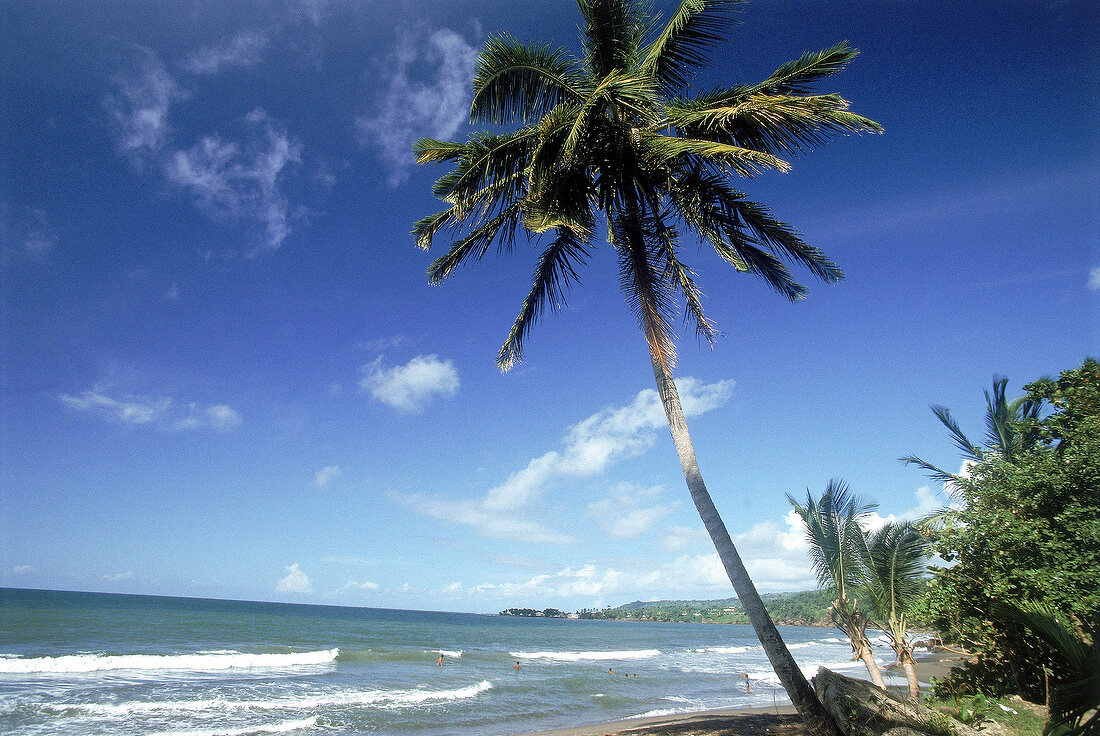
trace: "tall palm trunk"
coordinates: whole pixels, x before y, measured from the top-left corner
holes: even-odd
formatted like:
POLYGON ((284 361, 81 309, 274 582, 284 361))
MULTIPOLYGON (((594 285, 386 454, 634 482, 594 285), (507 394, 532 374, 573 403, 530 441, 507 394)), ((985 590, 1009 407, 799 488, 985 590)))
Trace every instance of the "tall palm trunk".
POLYGON ((841 732, 825 710, 789 651, 766 610, 755 587, 707 490, 699 470, 677 389, 671 376, 661 361, 651 356, 658 390, 691 497, 738 597, 767 655, 772 667, 810 732, 816 736, 842 736, 841 732))

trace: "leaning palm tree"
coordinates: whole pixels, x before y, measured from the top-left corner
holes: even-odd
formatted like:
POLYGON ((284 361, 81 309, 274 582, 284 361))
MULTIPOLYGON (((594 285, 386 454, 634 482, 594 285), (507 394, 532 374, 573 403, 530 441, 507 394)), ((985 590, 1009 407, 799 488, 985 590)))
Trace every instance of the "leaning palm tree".
POLYGON ((846 484, 838 480, 829 480, 821 499, 815 500, 808 489, 805 505, 801 504, 788 494, 787 498, 803 522, 809 546, 809 555, 821 589, 831 590, 837 597, 828 609, 833 623, 848 636, 854 658, 863 661, 874 684, 885 689, 885 684, 866 633, 869 617, 867 611, 859 607, 856 595, 866 584, 866 540, 860 524, 877 505, 863 503, 852 494, 846 484))
POLYGON ((450 249, 428 267, 429 280, 439 284, 461 264, 479 260, 491 248, 511 250, 519 237, 529 242, 547 238, 535 269, 534 283, 497 358, 504 371, 521 359, 525 337, 545 310, 558 308, 604 233, 619 264, 621 286, 645 336, 656 381, 689 490, 738 595, 784 687, 814 733, 836 732, 771 622, 702 480, 674 381, 674 315, 680 297, 697 334, 712 343, 718 330, 705 314, 693 272, 681 259, 682 240, 703 241, 736 270, 756 274, 789 300, 801 299, 806 289, 794 280, 784 261, 797 263, 828 283, 841 278, 841 270, 794 231, 732 186, 731 179, 789 167, 780 156, 798 153, 836 134, 881 130, 876 123, 848 111, 848 102, 834 94, 811 94, 810 85, 841 70, 857 52, 844 44, 800 57, 757 84, 724 87, 692 95, 689 80, 730 26, 733 0, 683 0, 662 26, 643 0, 577 0, 582 17, 583 55, 519 42, 504 34, 490 37, 478 60, 470 121, 504 127, 504 132, 475 132, 465 142, 419 141, 415 148, 419 163, 450 163, 454 168, 436 182, 433 191, 448 207, 416 223, 417 244, 427 250, 441 228, 456 232, 450 249))
POLYGON ((908 636, 906 616, 923 591, 922 580, 927 573, 931 547, 930 540, 909 523, 889 523, 880 529, 867 535, 865 564, 866 572, 865 591, 873 609, 876 625, 883 630, 907 679, 910 699, 919 700, 920 688, 912 654, 913 648, 908 636))

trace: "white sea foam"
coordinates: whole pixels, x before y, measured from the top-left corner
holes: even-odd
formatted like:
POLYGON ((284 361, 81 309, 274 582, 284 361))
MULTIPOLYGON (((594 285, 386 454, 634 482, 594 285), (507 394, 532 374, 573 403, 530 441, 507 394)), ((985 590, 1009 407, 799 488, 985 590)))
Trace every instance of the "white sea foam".
POLYGON ((7 674, 51 673, 83 673, 116 670, 161 670, 212 671, 242 668, 283 668, 329 664, 336 660, 339 649, 292 653, 247 654, 234 651, 171 655, 115 655, 87 654, 65 655, 54 657, 0 659, 0 673, 7 674))
POLYGON ((462 650, 453 651, 451 650, 443 650, 438 649, 434 650, 429 650, 440 655, 453 658, 461 658, 463 654, 462 650))
POLYGON ((647 649, 643 650, 611 651, 555 651, 533 652, 510 652, 510 656, 517 659, 545 659, 568 662, 588 661, 640 660, 659 656, 661 652, 655 649, 647 649))
POLYGON ((134 701, 114 704, 92 703, 71 705, 49 704, 42 707, 52 711, 76 710, 97 715, 113 717, 125 717, 138 714, 163 712, 190 713, 208 712, 289 710, 298 711, 312 710, 329 707, 370 706, 392 709, 471 698, 492 689, 492 682, 482 681, 462 688, 446 690, 409 689, 403 690, 372 690, 329 693, 257 700, 232 700, 224 698, 197 700, 157 701, 134 701))
POLYGON ((284 733, 313 728, 319 720, 317 716, 304 719, 288 720, 272 724, 268 724, 230 728, 226 727, 218 727, 207 729, 188 729, 157 732, 151 736, 248 736, 272 733, 284 733))
POLYGON ((696 653, 736 654, 744 653, 753 650, 760 649, 760 647, 752 646, 730 646, 728 647, 716 647, 692 649, 691 652, 696 653))

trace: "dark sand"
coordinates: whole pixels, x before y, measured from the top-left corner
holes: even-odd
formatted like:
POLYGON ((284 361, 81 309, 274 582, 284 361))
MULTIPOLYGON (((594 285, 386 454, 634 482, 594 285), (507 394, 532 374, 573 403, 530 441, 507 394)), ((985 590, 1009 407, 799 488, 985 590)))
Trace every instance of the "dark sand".
MULTIPOLYGON (((529 736, 808 736, 792 705, 775 707, 718 710, 649 718, 633 719, 538 733, 529 736)), ((931 678, 943 678, 960 659, 958 655, 937 650, 923 656, 916 661, 918 679, 926 685, 931 678)))

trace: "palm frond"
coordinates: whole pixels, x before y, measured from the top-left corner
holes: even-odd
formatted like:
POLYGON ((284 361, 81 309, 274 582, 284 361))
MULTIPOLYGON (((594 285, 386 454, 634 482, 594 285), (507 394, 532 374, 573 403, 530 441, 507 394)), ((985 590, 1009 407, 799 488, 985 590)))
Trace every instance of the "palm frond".
POLYGON ((931 405, 931 409, 937 418, 948 430, 953 442, 965 458, 981 461, 985 458, 982 448, 971 443, 951 415, 947 407, 940 405, 931 405))
POLYGON ((909 523, 890 523, 867 536, 867 562, 868 580, 867 589, 877 614, 886 621, 895 622, 905 615, 922 590, 921 582, 927 570, 930 553, 930 541, 909 523))
POLYGON ((554 50, 548 47, 523 44, 506 35, 490 37, 479 57, 473 83, 474 96, 471 105, 470 119, 472 123, 506 124, 516 119, 525 122, 541 117, 559 104, 582 99, 585 77, 579 63, 564 50, 554 50))
POLYGON ((646 227, 637 211, 627 215, 620 214, 611 220, 610 235, 619 259, 621 289, 646 338, 653 360, 668 370, 672 370, 675 360, 675 342, 670 318, 673 302, 668 279, 663 277, 657 266, 662 260, 656 255, 659 248, 653 241, 653 229, 646 227))
POLYGON ((635 66, 642 39, 648 26, 639 3, 634 0, 577 0, 584 22, 583 33, 586 56, 589 71, 594 78, 599 79, 616 70, 625 70, 635 66))
POLYGON ((682 0, 680 4, 658 36, 652 41, 645 52, 641 67, 647 75, 659 82, 666 93, 688 86, 692 72, 708 60, 708 52, 725 39, 726 33, 732 24, 731 14, 735 6, 741 4, 745 0, 682 0))
POLYGON ((954 482, 959 480, 959 476, 944 470, 930 463, 915 456, 907 456, 898 459, 905 465, 914 464, 927 471, 933 479, 946 483, 954 482))
POLYGON ((677 258, 676 249, 678 234, 666 225, 663 218, 658 217, 656 237, 659 256, 663 258, 665 273, 664 277, 685 299, 685 318, 694 324, 696 336, 705 339, 712 347, 717 334, 716 325, 706 316, 702 304, 702 294, 694 280, 694 272, 677 258))
POLYGON ((835 135, 883 131, 882 126, 867 118, 848 111, 849 102, 836 94, 805 96, 767 94, 760 92, 749 93, 739 87, 725 92, 717 92, 669 107, 666 113, 670 124, 688 136, 732 143, 772 154, 796 154, 823 143, 835 135))
POLYGON ((585 263, 589 255, 584 239, 568 228, 561 228, 553 243, 543 251, 536 268, 532 289, 523 303, 521 309, 497 358, 497 365, 503 371, 507 371, 522 359, 523 341, 545 308, 555 310, 564 304, 564 295, 568 287, 579 280, 577 268, 585 263))
POLYGON ((495 240, 503 245, 509 244, 514 237, 515 228, 519 226, 522 213, 520 203, 513 203, 497 216, 481 226, 475 229, 464 238, 452 244, 448 252, 431 263, 427 270, 429 282, 433 284, 439 284, 459 266, 469 260, 480 260, 495 240))
POLYGON ((754 234, 761 242, 773 250, 777 250, 806 268, 814 275, 827 283, 833 283, 843 278, 843 273, 835 263, 825 256, 821 250, 804 242, 796 231, 772 216, 763 206, 740 197, 736 197, 727 202, 730 209, 754 234))
POLYGON ((790 165, 773 154, 736 145, 700 139, 669 136, 655 133, 643 133, 642 137, 647 157, 655 166, 668 165, 676 159, 684 157, 695 157, 704 159, 711 165, 716 165, 727 171, 746 178, 751 178, 766 170, 789 171, 790 165))
POLYGON ((802 95, 810 93, 811 85, 842 70, 859 52, 845 41, 818 52, 807 52, 797 59, 784 64, 760 83, 747 89, 750 94, 759 92, 767 94, 790 95, 802 95))

